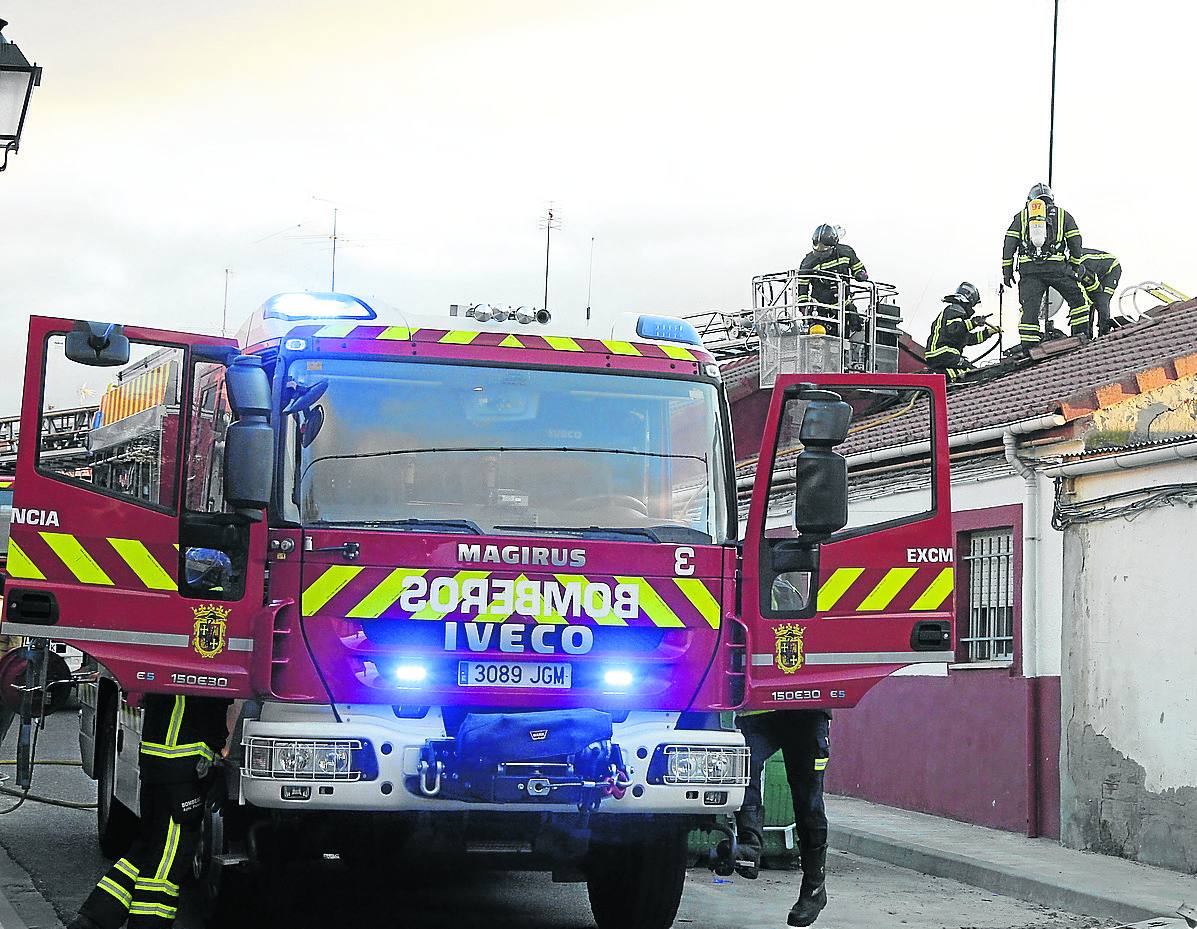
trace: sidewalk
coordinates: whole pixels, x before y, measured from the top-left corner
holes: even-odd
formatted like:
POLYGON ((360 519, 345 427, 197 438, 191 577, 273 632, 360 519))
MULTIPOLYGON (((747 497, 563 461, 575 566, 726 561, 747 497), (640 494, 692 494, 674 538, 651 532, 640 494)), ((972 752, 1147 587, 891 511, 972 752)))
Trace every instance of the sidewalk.
POLYGON ((1111 857, 1064 848, 1052 840, 1036 839, 840 796, 827 797, 831 847, 941 877, 948 878, 1049 907, 1129 923, 1157 917, 1172 917, 1182 902, 1197 904, 1197 877, 1111 857))
MULTIPOLYGON (((37 890, 29 876, 9 855, 4 848, 0 848, 0 929, 58 929, 61 925, 53 909, 37 890)), ((0 796, 0 804, 6 798, 0 796)))

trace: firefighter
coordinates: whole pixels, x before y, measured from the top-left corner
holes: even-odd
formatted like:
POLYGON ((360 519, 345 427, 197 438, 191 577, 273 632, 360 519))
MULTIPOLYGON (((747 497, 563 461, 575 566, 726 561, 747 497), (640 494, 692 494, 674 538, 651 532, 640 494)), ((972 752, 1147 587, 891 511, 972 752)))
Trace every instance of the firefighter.
POLYGON ((225 744, 228 732, 226 714, 232 701, 218 698, 152 694, 142 698, 143 726, 139 760, 141 778, 139 834, 126 854, 101 878, 67 929, 116 929, 127 922, 129 929, 167 929, 174 924, 179 895, 179 886, 190 864, 199 835, 209 774, 225 744))
MULTIPOLYGON (((835 279, 868 281, 867 270, 852 247, 840 241, 841 233, 838 227, 821 223, 812 234, 812 250, 802 260, 799 267, 799 273, 814 275, 807 286, 806 292, 819 306, 814 309, 817 314, 832 319, 837 318, 840 295, 840 287, 835 279)), ((861 329, 861 321, 845 290, 845 309, 849 334, 861 329)))
POLYGON ((1073 335, 1088 334, 1090 303, 1079 285, 1072 263, 1080 259, 1082 252, 1082 235, 1072 215, 1055 204, 1053 193, 1047 184, 1037 183, 1029 191, 1026 205, 1014 217, 1005 234, 1002 257, 1003 283, 1013 287, 1016 252, 1019 276, 1018 287, 1022 315, 1019 327, 1020 347, 1024 350, 1039 344, 1043 337, 1040 324, 1040 308, 1049 286, 1059 292, 1069 306, 1069 321, 1073 335))
POLYGON ((749 879, 757 878, 763 848, 764 824, 762 773, 766 760, 781 750, 792 797, 802 873, 800 893, 788 916, 788 925, 802 927, 813 924, 827 903, 825 880, 828 827, 823 794, 824 773, 829 759, 830 712, 822 710, 785 710, 781 711, 751 711, 737 715, 737 725, 745 737, 750 753, 750 776, 743 806, 737 813, 737 872, 749 879))
POLYGON ((974 310, 980 300, 980 292, 976 286, 968 282, 962 282, 954 293, 943 298, 946 305, 934 322, 924 355, 928 368, 944 375, 950 384, 974 368, 962 351, 968 345, 980 345, 989 338, 1000 334, 1000 329, 988 322, 987 318, 974 315, 974 310))
POLYGON ((1121 277, 1121 269, 1119 261, 1115 255, 1098 249, 1085 247, 1080 258, 1074 262, 1080 273, 1081 285, 1089 298, 1096 314, 1099 334, 1104 335, 1113 327, 1110 310, 1111 301, 1121 277))

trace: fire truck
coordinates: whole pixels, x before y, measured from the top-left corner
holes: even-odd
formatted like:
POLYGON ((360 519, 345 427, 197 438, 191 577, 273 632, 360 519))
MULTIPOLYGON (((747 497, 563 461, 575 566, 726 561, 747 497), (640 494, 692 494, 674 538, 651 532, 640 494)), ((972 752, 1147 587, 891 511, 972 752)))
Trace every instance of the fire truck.
POLYGON ((24 522, 13 526, 2 632, 66 642, 84 651, 102 672, 85 694, 80 741, 85 769, 98 781, 100 843, 115 853, 137 815, 138 693, 164 692, 243 700, 219 786, 209 802, 194 871, 210 913, 262 904, 271 870, 300 852, 338 856, 351 867, 473 858, 499 868, 549 871, 557 881, 585 881, 599 927, 669 927, 683 891, 687 833, 739 808, 748 778, 748 752, 731 716, 736 709, 850 708, 889 673, 917 662, 948 660, 952 641, 951 568, 911 553, 952 550, 943 379, 919 375, 847 373, 775 377, 745 516, 740 516, 728 408, 718 366, 686 321, 627 313, 599 330, 556 326, 545 312, 478 305, 422 318, 345 294, 294 293, 271 297, 233 338, 33 316, 28 341, 21 434, 33 437, 55 394, 85 383, 104 397, 85 468, 61 468, 34 441, 20 444, 16 477, 24 522), (924 420, 931 482, 925 511, 893 515, 875 495, 850 503, 847 460, 833 449, 893 408, 924 420))

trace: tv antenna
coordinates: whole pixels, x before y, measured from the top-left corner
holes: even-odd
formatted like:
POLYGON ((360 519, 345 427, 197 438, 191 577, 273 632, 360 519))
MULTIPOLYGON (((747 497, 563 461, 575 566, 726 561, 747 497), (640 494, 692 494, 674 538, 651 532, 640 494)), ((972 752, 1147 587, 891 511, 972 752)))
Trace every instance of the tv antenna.
POLYGON ((556 215, 554 202, 550 201, 545 214, 540 220, 539 227, 545 230, 546 234, 545 268, 543 308, 548 311, 548 294, 551 238, 551 232, 555 229, 560 229, 562 224, 561 219, 556 215))

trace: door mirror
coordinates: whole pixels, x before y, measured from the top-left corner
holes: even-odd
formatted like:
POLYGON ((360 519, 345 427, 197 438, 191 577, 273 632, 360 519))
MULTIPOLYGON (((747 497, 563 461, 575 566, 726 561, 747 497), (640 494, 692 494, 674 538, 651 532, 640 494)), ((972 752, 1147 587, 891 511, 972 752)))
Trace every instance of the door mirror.
POLYGON ((807 402, 800 428, 799 436, 803 449, 795 461, 795 497, 794 524, 804 544, 819 544, 848 524, 848 489, 846 460, 831 449, 846 439, 852 414, 852 408, 834 392, 814 389, 808 385, 795 385, 798 398, 807 402))
POLYGON ((127 365, 130 358, 130 343, 119 324, 107 324, 78 320, 65 338, 65 355, 71 361, 85 365, 106 367, 127 365))
POLYGON ((230 404, 237 418, 258 417, 268 420, 271 406, 269 381, 260 358, 256 356, 238 355, 230 361, 226 376, 227 391, 230 404))
POLYGON ((274 462, 274 433, 267 421, 257 420, 239 421, 229 424, 225 437, 225 499, 233 507, 243 510, 260 510, 268 505, 271 492, 274 462))

